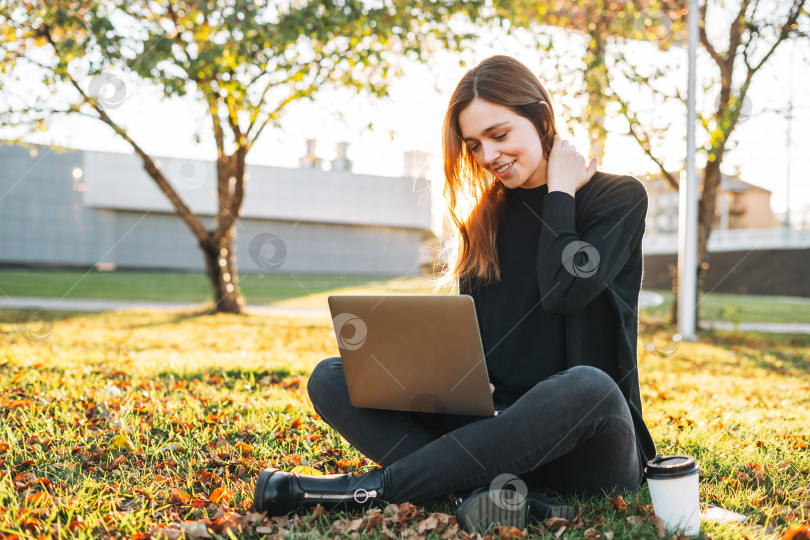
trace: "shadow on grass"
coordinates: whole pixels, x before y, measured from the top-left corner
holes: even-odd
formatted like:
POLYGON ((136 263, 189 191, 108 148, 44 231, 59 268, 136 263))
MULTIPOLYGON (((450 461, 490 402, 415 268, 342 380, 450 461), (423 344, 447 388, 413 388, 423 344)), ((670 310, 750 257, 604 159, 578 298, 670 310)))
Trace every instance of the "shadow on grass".
POLYGON ((306 376, 306 372, 295 372, 286 367, 269 370, 243 370, 238 368, 225 370, 214 368, 190 371, 165 371, 158 373, 155 377, 159 380, 171 379, 175 381, 181 380, 187 382, 197 380, 205 382, 217 377, 223 379, 217 383, 227 387, 234 387, 247 381, 253 384, 277 384, 290 377, 306 376))
MULTIPOLYGON (((132 330, 157 327, 181 323, 186 321, 190 321, 203 318, 212 315, 216 315, 219 313, 214 310, 214 306, 208 305, 199 309, 187 311, 168 311, 165 313, 171 313, 173 316, 164 320, 155 321, 146 323, 126 325, 125 328, 132 330)), ((233 316, 241 317, 245 317, 249 315, 245 313, 233 316)))
POLYGON ((776 334, 757 332, 734 332, 715 330, 705 330, 698 334, 699 340, 736 352, 735 358, 729 362, 740 361, 736 356, 741 356, 750 361, 758 367, 782 376, 810 378, 810 355, 806 352, 810 350, 810 335, 802 334, 776 334))
POLYGON ((54 311, 42 309, 34 309, 23 308, 19 309, 0 309, 0 324, 19 324, 37 313, 42 312, 47 313, 47 316, 52 322, 85 317, 94 315, 96 314, 91 312, 69 311, 54 311))

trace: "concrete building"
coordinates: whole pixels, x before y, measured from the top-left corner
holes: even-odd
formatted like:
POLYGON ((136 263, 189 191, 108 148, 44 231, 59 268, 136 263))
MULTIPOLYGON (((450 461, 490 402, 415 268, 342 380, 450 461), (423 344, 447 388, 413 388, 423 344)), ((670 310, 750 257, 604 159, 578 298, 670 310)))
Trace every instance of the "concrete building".
MULTIPOLYGON (((60 152, 45 146, 22 147, 3 144, 0 155, 0 265, 204 271, 203 259, 195 239, 134 155, 80 150, 60 152)), ((286 253, 281 264, 271 272, 371 275, 418 275, 425 251, 422 245, 435 237, 431 229, 431 193, 425 178, 396 178, 354 174, 347 158, 347 147, 342 147, 334 171, 320 170, 312 141, 303 160, 308 167, 297 169, 249 165, 241 216, 236 227, 238 265, 241 272, 269 272, 249 249, 252 240, 268 233, 278 238, 286 253)), ((165 157, 159 157, 160 166, 187 205, 210 227, 217 206, 214 162, 165 157)))

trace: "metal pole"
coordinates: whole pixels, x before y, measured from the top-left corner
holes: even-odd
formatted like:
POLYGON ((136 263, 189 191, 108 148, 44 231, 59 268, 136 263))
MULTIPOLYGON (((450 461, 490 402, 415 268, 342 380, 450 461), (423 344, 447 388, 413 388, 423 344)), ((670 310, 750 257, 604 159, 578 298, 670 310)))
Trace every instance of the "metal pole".
POLYGON ((695 98, 696 76, 696 52, 698 45, 698 0, 689 0, 688 19, 688 71, 686 182, 682 177, 679 186, 679 242, 678 265, 678 331, 684 341, 696 341, 695 327, 696 323, 697 261, 697 204, 698 186, 695 168, 695 140, 696 118, 695 98))
POLYGON ((791 158, 792 159, 791 147, 792 143, 791 138, 791 132, 794 106, 793 101, 793 71, 794 61, 795 41, 791 46, 790 65, 789 69, 790 77, 789 100, 787 119, 787 138, 786 142, 787 150, 786 192, 785 230, 789 234, 791 229, 790 202, 791 158))

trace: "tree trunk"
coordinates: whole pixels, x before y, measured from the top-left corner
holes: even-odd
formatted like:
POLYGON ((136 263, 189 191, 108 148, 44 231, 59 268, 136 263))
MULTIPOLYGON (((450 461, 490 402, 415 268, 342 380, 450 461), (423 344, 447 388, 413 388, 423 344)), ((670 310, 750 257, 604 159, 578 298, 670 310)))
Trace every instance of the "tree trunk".
POLYGON ((231 225, 225 234, 217 241, 212 234, 200 244, 204 257, 207 273, 213 289, 215 304, 211 310, 212 314, 219 312, 237 314, 241 314, 244 301, 238 286, 238 277, 235 253, 235 225, 231 225))
POLYGON ((589 151, 586 155, 586 159, 597 158, 600 164, 604 156, 604 147, 606 140, 606 132, 604 128, 605 106, 606 99, 603 92, 609 85, 607 69, 605 62, 605 18, 604 13, 600 11, 595 17, 594 28, 591 33, 585 60, 587 67, 584 74, 588 100, 588 106, 586 112, 586 123, 589 127, 589 151))

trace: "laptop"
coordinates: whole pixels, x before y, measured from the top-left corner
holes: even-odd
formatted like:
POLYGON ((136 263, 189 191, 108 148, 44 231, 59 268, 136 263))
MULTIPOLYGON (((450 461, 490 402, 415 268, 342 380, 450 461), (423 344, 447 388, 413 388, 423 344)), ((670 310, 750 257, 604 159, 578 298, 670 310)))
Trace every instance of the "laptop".
POLYGON ((357 407, 407 411, 486 416, 493 416, 494 408, 473 299, 468 295, 419 295, 345 296, 328 296, 328 301, 352 404, 357 407))

